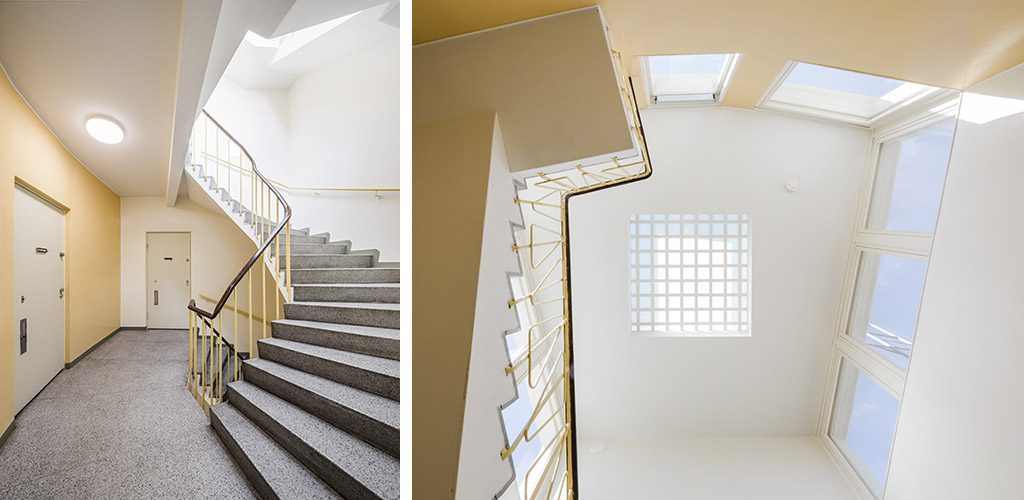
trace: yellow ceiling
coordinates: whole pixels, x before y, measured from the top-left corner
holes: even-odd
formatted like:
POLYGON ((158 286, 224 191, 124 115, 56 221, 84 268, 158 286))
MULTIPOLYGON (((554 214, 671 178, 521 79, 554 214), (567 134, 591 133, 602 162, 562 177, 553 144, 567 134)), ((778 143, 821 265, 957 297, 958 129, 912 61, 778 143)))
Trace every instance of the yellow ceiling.
MULTIPOLYGON (((646 0, 599 0, 609 24, 613 47, 621 51, 631 74, 637 75, 636 55, 654 54, 735 52, 744 54, 724 103, 741 108, 754 106, 788 60, 805 61, 959 90, 1024 61, 1024 0, 718 0, 714 1, 646 0)), ((418 0, 413 3, 413 43, 421 43, 594 4, 593 0, 527 0, 488 2, 467 2, 463 0, 418 0)))

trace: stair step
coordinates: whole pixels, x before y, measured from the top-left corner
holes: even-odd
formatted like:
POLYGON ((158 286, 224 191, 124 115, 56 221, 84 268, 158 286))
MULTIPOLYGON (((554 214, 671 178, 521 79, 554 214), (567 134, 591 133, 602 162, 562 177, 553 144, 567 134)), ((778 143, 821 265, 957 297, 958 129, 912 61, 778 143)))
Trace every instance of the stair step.
POLYGON ((388 328, 400 328, 400 304, 388 303, 327 302, 291 302, 284 304, 285 318, 343 324, 348 324, 388 328))
POLYGON ((293 257, 297 255, 320 254, 347 254, 350 247, 348 243, 296 243, 293 238, 291 245, 291 252, 293 257))
POLYGON ((291 243, 294 245, 298 243, 301 244, 305 244, 309 243, 316 244, 323 244, 328 243, 329 236, 325 235, 315 235, 311 236, 303 235, 297 235, 293 234, 291 237, 291 243))
POLYGON ((400 285, 396 283, 351 283, 349 284, 310 284, 294 285, 294 299, 298 301, 311 302, 367 302, 398 303, 400 299, 400 285))
POLYGON ((400 409, 399 402, 355 388, 263 358, 246 361, 243 367, 245 380, 256 385, 349 433, 358 437, 395 457, 400 457, 400 409))
MULTIPOLYGON (((272 321, 272 336, 276 338, 317 345, 345 351, 398 360, 400 355, 400 337, 399 330, 360 326, 288 319, 272 321)), ((296 286, 296 294, 300 293, 296 286)))
POLYGON ((210 414, 212 427, 260 496, 265 499, 337 499, 338 495, 288 452, 228 402, 212 406, 210 414))
POLYGON ((338 269, 321 268, 321 269, 292 269, 292 284, 343 283, 400 283, 400 268, 360 268, 338 269))
POLYGON ((228 385, 228 401, 259 426, 347 500, 394 499, 399 498, 399 460, 350 434, 345 432, 259 387, 245 381, 237 381, 228 385))
POLYGON ((355 353, 278 338, 267 338, 258 341, 258 351, 261 358, 294 368, 397 401, 400 397, 400 361, 355 353))
MULTIPOLYGON (((301 269, 338 268, 370 268, 373 264, 373 256, 365 254, 360 255, 354 254, 291 254, 291 264, 292 270, 301 269)), ((281 267, 285 268, 285 260, 281 258, 281 267)))

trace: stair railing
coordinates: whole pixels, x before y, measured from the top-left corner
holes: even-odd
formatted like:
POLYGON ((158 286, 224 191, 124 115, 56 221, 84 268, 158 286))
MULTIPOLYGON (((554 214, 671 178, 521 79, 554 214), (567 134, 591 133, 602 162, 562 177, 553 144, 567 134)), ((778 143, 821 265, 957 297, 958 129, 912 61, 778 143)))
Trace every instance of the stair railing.
POLYGON ((574 363, 570 252, 569 200, 576 196, 646 179, 652 172, 644 133, 632 81, 626 74, 619 52, 613 51, 611 56, 616 65, 624 105, 637 153, 632 157, 579 165, 555 172, 542 172, 524 179, 525 187, 518 190, 515 202, 522 210, 525 229, 518 235, 512 250, 518 252, 524 273, 532 273, 534 286, 521 297, 511 296, 507 305, 517 309, 522 304, 537 308, 539 320, 532 323, 520 320, 523 349, 509 354, 511 361, 505 368, 506 375, 514 377, 516 386, 525 377, 529 394, 520 393, 519 398, 528 397, 533 409, 520 427, 509 429, 506 445, 500 452, 502 459, 511 459, 523 443, 539 439, 541 443, 533 456, 523 457, 528 469, 516 471, 521 477, 519 494, 525 500, 541 498, 564 500, 578 498, 578 482, 574 363))
POLYGON ((189 145, 189 168, 204 188, 214 192, 214 197, 255 242, 257 249, 228 284, 211 310, 202 309, 193 298, 188 305, 190 329, 188 387, 207 413, 210 406, 223 400, 227 383, 241 378, 241 360, 258 357, 258 339, 270 337, 269 323, 283 316, 282 304, 292 298, 291 275, 291 226, 292 209, 275 185, 260 172, 248 151, 210 115, 204 110, 193 127, 189 145), (240 325, 239 318, 240 308, 244 308, 240 325), (225 315, 230 317, 225 329, 225 315))

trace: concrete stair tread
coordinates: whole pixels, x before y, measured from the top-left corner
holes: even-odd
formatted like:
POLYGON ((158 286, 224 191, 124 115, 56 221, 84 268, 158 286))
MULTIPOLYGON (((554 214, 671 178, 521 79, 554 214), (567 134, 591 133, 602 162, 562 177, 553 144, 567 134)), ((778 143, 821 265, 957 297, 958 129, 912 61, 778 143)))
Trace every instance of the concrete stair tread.
POLYGON ((294 284, 293 287, 324 287, 347 288, 400 288, 400 283, 304 283, 302 284, 294 284))
MULTIPOLYGON (((337 428, 294 405, 253 384, 243 381, 229 383, 229 398, 236 395, 243 398, 287 434, 286 440, 296 439, 300 441, 289 446, 308 448, 380 498, 396 500, 399 496, 399 460, 350 434, 337 428)), ((333 476, 332 481, 339 479, 333 476)))
POLYGON ((279 498, 337 499, 338 495, 280 445, 258 427, 230 403, 217 404, 211 408, 211 416, 217 420, 233 441, 253 469, 279 498))
POLYGON ((258 358, 244 361, 255 368, 294 385, 310 391, 350 409, 396 429, 400 428, 400 406, 399 402, 365 391, 355 388, 269 360, 258 358))
POLYGON ((401 273, 400 269, 392 267, 324 267, 292 269, 292 284, 335 283, 401 283, 401 273))
POLYGON ((355 325, 351 325, 291 319, 282 319, 271 321, 274 323, 297 326, 357 335, 397 340, 400 336, 399 330, 395 329, 365 326, 355 325))
POLYGON ((390 377, 398 378, 400 374, 400 361, 363 354, 355 353, 299 342, 276 338, 267 338, 257 341, 261 344, 270 344, 280 348, 323 359, 335 363, 347 365, 373 372, 390 377))
POLYGON ((352 308, 369 309, 374 309, 396 311, 400 311, 400 304, 390 303, 373 303, 351 302, 302 302, 297 301, 288 303, 301 306, 324 307, 352 308))

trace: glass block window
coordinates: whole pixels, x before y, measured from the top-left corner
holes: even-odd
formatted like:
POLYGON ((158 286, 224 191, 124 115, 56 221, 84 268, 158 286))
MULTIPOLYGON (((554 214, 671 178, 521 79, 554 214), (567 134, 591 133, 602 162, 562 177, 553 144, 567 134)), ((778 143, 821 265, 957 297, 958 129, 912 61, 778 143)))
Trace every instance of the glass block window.
POLYGON ((629 219, 630 243, 629 256, 631 303, 631 330, 639 334, 664 334, 688 336, 750 336, 750 222, 747 214, 632 214, 629 219))

